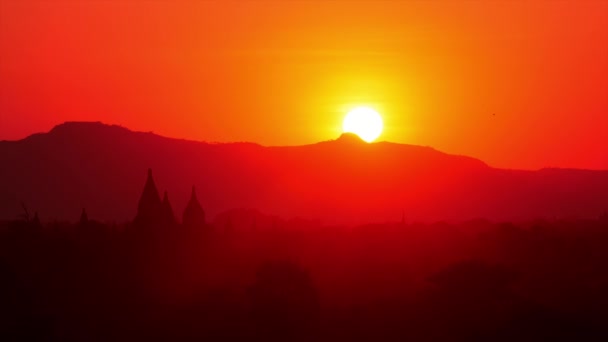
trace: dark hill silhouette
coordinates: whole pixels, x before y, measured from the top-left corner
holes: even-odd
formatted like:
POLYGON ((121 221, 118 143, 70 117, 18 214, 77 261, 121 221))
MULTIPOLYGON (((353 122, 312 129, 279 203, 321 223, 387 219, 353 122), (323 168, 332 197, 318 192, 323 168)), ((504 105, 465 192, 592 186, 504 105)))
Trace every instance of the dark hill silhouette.
POLYGON ((557 169, 529 171, 495 169, 474 158, 446 154, 427 147, 382 142, 367 144, 351 134, 346 134, 335 140, 300 146, 266 147, 251 143, 215 144, 167 138, 150 133, 134 132, 125 128, 97 123, 80 123, 72 122, 57 126, 47 133, 35 134, 21 141, 0 141, 0 219, 14 219, 22 212, 21 201, 31 210, 39 212, 41 219, 74 219, 84 207, 91 218, 105 220, 130 221, 135 215, 147 169, 152 167, 159 193, 170 192, 175 212, 182 213, 190 196, 192 184, 196 186, 200 203, 209 217, 232 208, 253 208, 285 217, 319 218, 329 222, 399 221, 404 213, 409 220, 464 219, 479 217, 494 219, 523 219, 537 217, 596 217, 608 208, 608 171, 557 169))
POLYGON ((356 145, 361 144, 365 144, 366 142, 357 135, 353 133, 342 133, 338 139, 336 139, 337 144, 338 143, 356 145))

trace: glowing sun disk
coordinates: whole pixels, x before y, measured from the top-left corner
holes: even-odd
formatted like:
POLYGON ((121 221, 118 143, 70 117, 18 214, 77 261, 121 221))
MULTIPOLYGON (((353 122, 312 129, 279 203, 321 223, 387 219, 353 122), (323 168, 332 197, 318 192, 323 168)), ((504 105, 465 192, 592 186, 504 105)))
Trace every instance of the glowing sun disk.
POLYGON ((353 133, 357 135, 366 142, 371 142, 378 138, 382 131, 383 127, 383 122, 379 113, 373 109, 368 107, 356 107, 348 112, 343 121, 343 133, 353 133))

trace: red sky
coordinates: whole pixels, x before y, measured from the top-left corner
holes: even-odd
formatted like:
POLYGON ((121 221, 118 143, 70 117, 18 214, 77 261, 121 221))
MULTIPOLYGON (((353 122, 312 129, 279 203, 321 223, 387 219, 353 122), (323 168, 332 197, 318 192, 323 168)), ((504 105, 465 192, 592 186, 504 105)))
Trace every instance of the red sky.
POLYGON ((386 129, 380 140, 431 146, 446 152, 474 156, 494 166, 512 168, 537 168, 549 166, 608 169, 608 0, 522 1, 206 1, 0 0, 0 139, 18 139, 68 120, 102 121, 169 136, 209 141, 252 141, 267 145, 296 145, 337 138, 347 108, 359 105, 371 105, 383 114, 386 129))

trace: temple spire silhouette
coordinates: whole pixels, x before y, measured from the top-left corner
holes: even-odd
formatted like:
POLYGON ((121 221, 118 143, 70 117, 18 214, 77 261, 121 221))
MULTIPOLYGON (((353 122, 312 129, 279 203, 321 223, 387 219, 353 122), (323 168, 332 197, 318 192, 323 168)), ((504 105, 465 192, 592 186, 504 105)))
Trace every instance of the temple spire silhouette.
POLYGON ((79 225, 82 227, 86 226, 89 222, 88 215, 85 208, 83 208, 82 211, 79 222, 79 225))
POLYGON ((138 205, 138 210, 135 219, 135 224, 151 224, 158 223, 161 217, 162 205, 160 197, 152 175, 152 170, 148 168, 148 176, 141 196, 138 205))
POLYGON ((161 211, 163 218, 163 222, 172 225, 176 223, 176 220, 173 209, 171 205, 169 200, 167 191, 165 191, 163 196, 162 205, 162 211, 161 211))
POLYGON ((39 218, 38 213, 39 212, 35 211, 33 219, 32 218, 31 223, 32 227, 36 228, 40 228, 42 226, 39 218))
POLYGON ((189 201, 184 211, 183 216, 183 225, 189 227, 201 227, 205 225, 205 214, 203 209, 198 200, 195 187, 193 185, 191 196, 189 201))

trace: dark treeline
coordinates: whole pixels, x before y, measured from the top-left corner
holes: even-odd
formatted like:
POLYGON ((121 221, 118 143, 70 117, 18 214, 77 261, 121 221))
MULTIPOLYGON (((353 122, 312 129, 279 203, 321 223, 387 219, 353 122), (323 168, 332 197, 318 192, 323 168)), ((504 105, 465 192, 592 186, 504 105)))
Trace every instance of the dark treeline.
POLYGON ((161 199, 150 176, 132 224, 105 224, 90 219, 84 210, 76 223, 41 223, 37 216, 0 224, 0 340, 5 341, 606 341, 608 332, 608 220, 556 220, 511 224, 479 220, 456 224, 423 224, 404 222, 347 227, 329 227, 303 220, 284 221, 249 210, 233 210, 208 223, 194 193, 184 213, 177 220, 166 195, 161 199))

